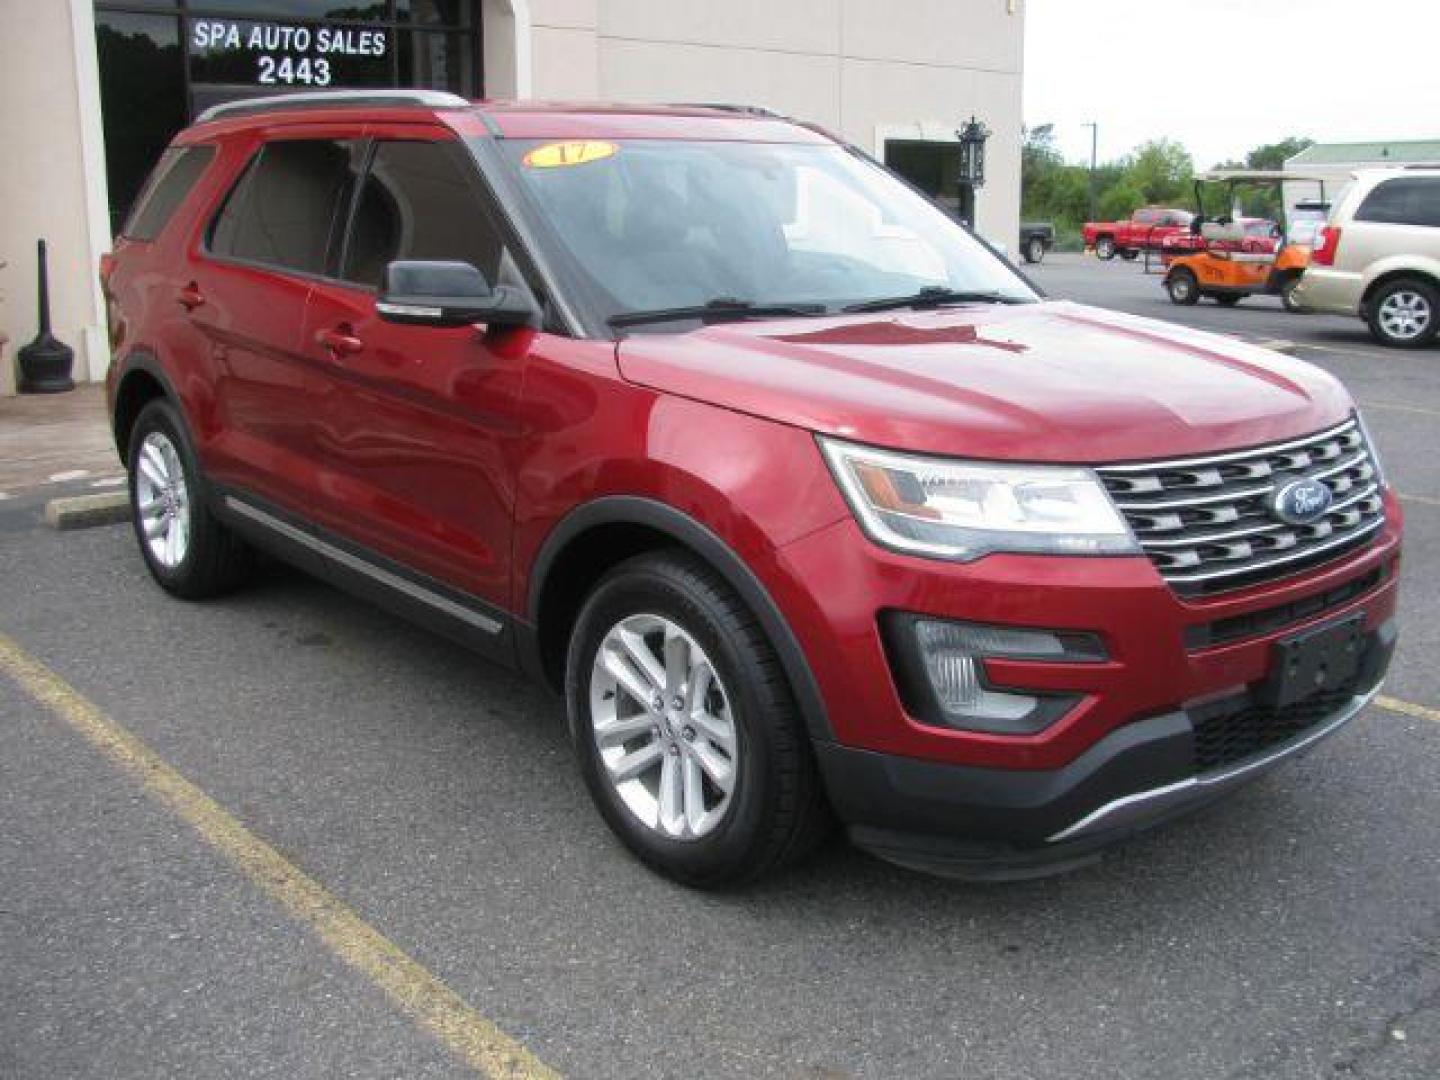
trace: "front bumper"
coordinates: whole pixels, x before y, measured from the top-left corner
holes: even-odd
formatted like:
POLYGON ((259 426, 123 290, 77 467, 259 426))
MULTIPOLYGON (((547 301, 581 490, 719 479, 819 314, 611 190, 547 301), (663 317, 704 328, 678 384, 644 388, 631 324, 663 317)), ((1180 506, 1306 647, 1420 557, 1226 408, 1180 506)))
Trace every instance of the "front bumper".
POLYGON ((1317 716, 1293 736, 1219 768, 1196 771, 1196 714, 1181 708, 1118 728, 1065 767, 1052 770, 1005 770, 943 765, 827 744, 817 747, 819 762, 835 807, 856 845, 892 862, 931 873, 971 879, 1009 879, 1053 874, 1094 861, 1108 845, 1217 800, 1287 760, 1305 752, 1350 721, 1377 693, 1394 649, 1396 631, 1393 619, 1370 634, 1354 693, 1317 716))

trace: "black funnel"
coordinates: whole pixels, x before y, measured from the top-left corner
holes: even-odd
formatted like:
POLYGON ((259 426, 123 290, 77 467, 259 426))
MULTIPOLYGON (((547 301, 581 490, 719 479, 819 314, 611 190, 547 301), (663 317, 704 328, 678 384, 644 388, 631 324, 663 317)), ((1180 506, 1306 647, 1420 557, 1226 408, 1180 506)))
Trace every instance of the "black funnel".
POLYGON ((51 334, 46 241, 42 239, 37 242, 38 265, 39 331, 34 341, 18 350, 19 378, 17 388, 20 393, 52 393, 72 390, 75 385, 71 375, 74 357, 73 350, 51 334))

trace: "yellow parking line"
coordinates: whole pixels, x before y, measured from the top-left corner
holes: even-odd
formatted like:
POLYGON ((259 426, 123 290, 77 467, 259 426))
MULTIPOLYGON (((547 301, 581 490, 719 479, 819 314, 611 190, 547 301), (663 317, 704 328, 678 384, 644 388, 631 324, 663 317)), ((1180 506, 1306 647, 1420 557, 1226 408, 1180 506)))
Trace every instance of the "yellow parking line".
POLYGON ((1382 695, 1375 697, 1374 703, 1380 707, 1390 711, 1429 721, 1440 723, 1440 709, 1433 708, 1382 695))
POLYGON ((1440 417, 1440 410, 1407 404, 1370 400, 1363 400, 1358 403, 1366 410, 1399 411, 1434 417, 1440 417))
POLYGON ((139 779, 153 796, 187 822, 218 853, 316 935, 330 951, 380 988, 422 1027, 483 1076, 513 1078, 557 1077, 555 1073, 341 901, 246 827, 126 729, 116 723, 6 635, 0 633, 0 668, 33 699, 74 729, 124 771, 139 779))

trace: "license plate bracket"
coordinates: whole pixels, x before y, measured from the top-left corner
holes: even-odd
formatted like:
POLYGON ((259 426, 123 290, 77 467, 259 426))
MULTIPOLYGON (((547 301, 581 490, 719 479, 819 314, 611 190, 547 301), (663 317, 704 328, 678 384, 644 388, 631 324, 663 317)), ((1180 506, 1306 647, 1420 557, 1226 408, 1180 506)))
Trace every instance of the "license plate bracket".
POLYGON ((1266 704, 1275 707, 1285 707, 1316 693, 1336 690, 1353 680, 1358 670, 1364 647, 1364 614, 1358 613, 1341 620, 1318 626, 1277 641, 1273 647, 1271 672, 1260 688, 1259 698, 1266 704))

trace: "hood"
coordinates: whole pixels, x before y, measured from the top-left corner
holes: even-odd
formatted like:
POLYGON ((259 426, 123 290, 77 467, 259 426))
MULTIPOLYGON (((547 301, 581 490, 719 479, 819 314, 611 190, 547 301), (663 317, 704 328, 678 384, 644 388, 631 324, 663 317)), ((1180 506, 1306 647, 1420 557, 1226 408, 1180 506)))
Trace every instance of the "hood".
POLYGON ((1022 461, 1097 463, 1201 454, 1305 435, 1345 419, 1352 405, 1339 381, 1307 363, 1218 335, 1063 301, 1010 306, 975 305, 937 310, 724 324, 684 334, 634 335, 620 342, 618 356, 623 377, 639 385, 859 442, 918 452, 1022 461))

